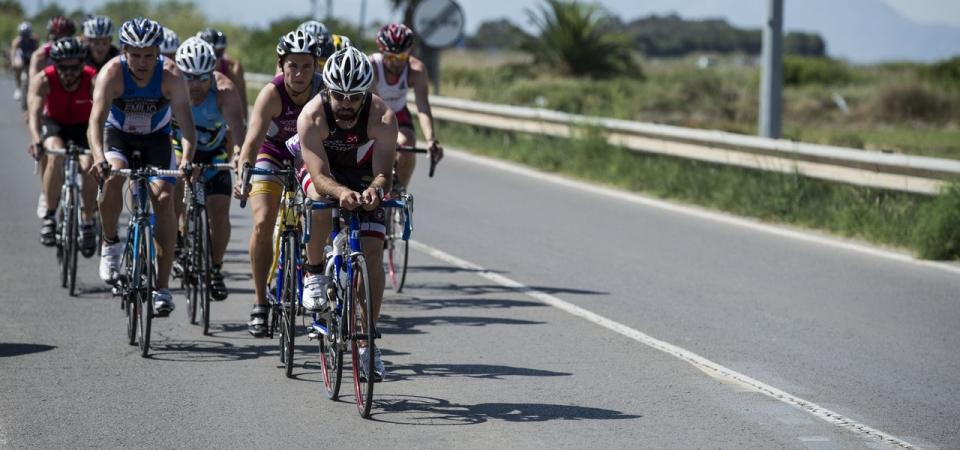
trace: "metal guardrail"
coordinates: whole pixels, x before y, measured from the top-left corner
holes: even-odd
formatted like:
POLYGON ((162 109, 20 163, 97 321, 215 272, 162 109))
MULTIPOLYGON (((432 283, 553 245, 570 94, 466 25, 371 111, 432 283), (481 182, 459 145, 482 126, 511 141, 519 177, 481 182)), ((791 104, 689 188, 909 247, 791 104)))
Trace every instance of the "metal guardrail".
MULTIPOLYGON (((946 159, 888 153, 742 135, 721 131, 693 129, 672 126, 572 114, 542 109, 500 105, 431 95, 431 107, 434 118, 483 127, 562 137, 582 136, 587 127, 600 128, 609 143, 640 152, 658 154, 761 170, 800 174, 809 177, 869 187, 930 195, 938 193, 946 182, 960 179, 960 161, 946 159)), ((248 84, 265 84, 274 77, 262 74, 247 74, 248 84)))

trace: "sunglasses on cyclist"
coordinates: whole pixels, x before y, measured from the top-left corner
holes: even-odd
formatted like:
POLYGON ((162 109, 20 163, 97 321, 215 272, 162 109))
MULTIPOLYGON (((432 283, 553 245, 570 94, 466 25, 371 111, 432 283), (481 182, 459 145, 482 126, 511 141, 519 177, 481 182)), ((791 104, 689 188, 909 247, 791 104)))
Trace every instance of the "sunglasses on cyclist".
POLYGON ((189 82, 190 81, 200 81, 202 82, 210 80, 212 77, 212 73, 207 73, 195 75, 193 74, 188 74, 184 73, 184 79, 189 82))
POLYGON ((83 67, 83 64, 57 64, 56 69, 61 72, 69 72, 73 73, 81 71, 83 67))
POLYGON ((391 53, 387 52, 383 54, 383 55, 386 60, 395 61, 407 61, 411 55, 408 53, 391 53))
POLYGON ((339 102, 353 102, 361 100, 365 94, 364 92, 345 93, 333 90, 329 91, 331 97, 339 102))

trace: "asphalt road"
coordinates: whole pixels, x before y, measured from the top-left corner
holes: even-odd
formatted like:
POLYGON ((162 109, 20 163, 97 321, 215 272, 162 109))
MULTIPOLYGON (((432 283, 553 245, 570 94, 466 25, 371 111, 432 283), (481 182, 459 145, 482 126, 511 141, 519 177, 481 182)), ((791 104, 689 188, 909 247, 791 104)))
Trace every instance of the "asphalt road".
POLYGON ((39 246, 35 208, 38 183, 26 154, 27 134, 9 94, 13 83, 0 81, 0 131, 7 154, 0 187, 0 448, 237 448, 293 446, 380 448, 889 448, 875 438, 827 422, 796 407, 704 371, 680 359, 541 302, 525 289, 494 283, 488 273, 507 278, 650 335, 919 447, 960 447, 959 274, 858 252, 825 242, 793 239, 753 228, 634 202, 547 180, 452 152, 431 180, 420 170, 411 189, 417 196, 415 240, 490 270, 485 274, 416 250, 404 295, 387 294, 381 340, 390 375, 377 389, 372 421, 359 418, 351 401, 331 402, 323 396, 315 346, 300 337, 294 380, 283 377, 275 340, 252 339, 244 329, 252 299, 246 242, 250 230, 249 211, 233 207, 234 231, 226 266, 231 298, 214 306, 211 337, 186 322, 184 296, 174 293, 179 308, 171 317, 155 320, 151 358, 143 359, 124 341, 124 321, 118 303, 96 279, 96 259, 80 261, 81 296, 71 299, 57 283, 54 251, 39 246))

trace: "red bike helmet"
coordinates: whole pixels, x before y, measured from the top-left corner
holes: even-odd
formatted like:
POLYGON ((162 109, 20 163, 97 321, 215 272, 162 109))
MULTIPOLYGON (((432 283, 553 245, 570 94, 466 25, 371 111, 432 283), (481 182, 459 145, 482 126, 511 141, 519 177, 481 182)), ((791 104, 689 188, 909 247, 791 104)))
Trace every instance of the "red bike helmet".
POLYGON ((48 33, 54 35, 56 40, 62 37, 69 37, 74 35, 76 31, 76 27, 75 23, 72 19, 62 16, 55 16, 48 22, 47 27, 48 33))
POLYGON ((400 23, 392 23, 384 26, 379 30, 376 40, 379 48, 381 52, 396 53, 401 53, 410 49, 414 45, 415 34, 410 28, 400 23))

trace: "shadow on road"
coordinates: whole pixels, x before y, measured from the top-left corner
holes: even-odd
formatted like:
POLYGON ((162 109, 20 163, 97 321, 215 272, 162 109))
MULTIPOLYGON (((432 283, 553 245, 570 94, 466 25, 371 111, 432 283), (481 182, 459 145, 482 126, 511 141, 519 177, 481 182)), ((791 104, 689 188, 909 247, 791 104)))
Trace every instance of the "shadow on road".
POLYGON ((450 266, 432 265, 434 266, 424 265, 418 266, 408 266, 408 273, 424 272, 443 273, 447 274, 454 273, 492 273, 501 274, 506 273, 505 271, 495 270, 480 270, 450 266))
POLYGON ((454 284, 441 284, 423 283, 421 284, 411 284, 404 290, 421 289, 428 291, 451 291, 466 295, 477 295, 524 292, 531 290, 551 294, 599 295, 608 295, 610 292, 605 292, 589 290, 570 288, 543 286, 529 286, 528 289, 509 287, 492 284, 483 285, 483 284, 472 285, 454 284))
POLYGON ((402 298, 389 298, 384 302, 392 308, 416 310, 432 310, 446 308, 500 309, 519 307, 545 307, 548 305, 534 301, 527 301, 503 299, 455 298, 431 298, 406 297, 402 298))
POLYGON ((5 357, 11 357, 43 352, 57 348, 57 347, 48 345, 40 344, 12 343, 0 343, 0 358, 5 357))
POLYGON ((493 325, 536 325, 545 324, 545 322, 493 317, 453 316, 400 317, 382 315, 377 326, 383 335, 402 335, 425 334, 427 333, 417 328, 427 326, 443 326, 448 325, 478 327, 493 325))
POLYGON ((476 364, 419 364, 397 365, 388 364, 389 372, 388 381, 401 381, 427 377, 432 378, 447 378, 456 377, 499 380, 508 377, 547 377, 570 376, 571 373, 498 365, 476 364))
POLYGON ((438 398, 415 396, 388 395, 375 399, 372 420, 388 423, 412 425, 473 425, 495 420, 510 422, 542 422, 556 420, 613 420, 640 419, 642 415, 625 413, 613 410, 580 406, 537 403, 498 403, 460 404, 438 398))

